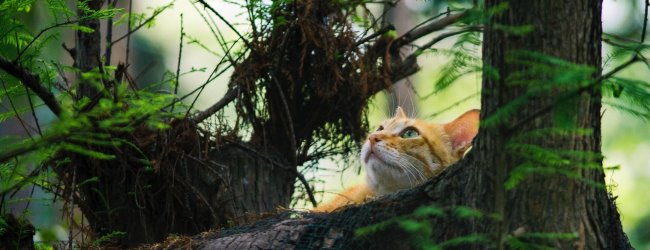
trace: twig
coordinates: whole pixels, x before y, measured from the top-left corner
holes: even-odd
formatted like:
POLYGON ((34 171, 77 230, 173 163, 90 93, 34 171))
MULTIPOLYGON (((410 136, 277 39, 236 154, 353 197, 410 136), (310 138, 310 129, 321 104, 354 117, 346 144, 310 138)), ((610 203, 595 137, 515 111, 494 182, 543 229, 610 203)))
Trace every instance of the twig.
MULTIPOLYGON (((70 221, 70 225, 74 225, 74 215, 73 217, 74 209, 74 197, 76 181, 76 174, 77 168, 75 163, 71 166, 73 167, 72 175, 72 183, 70 193, 70 197, 67 203, 70 207, 69 216, 70 221)), ((73 239, 72 226, 70 226, 69 229, 69 234, 68 241, 69 239, 68 245, 69 249, 73 249, 72 245, 73 243, 73 239)))
POLYGON ((28 211, 29 208, 31 204, 31 202, 33 198, 34 193, 36 184, 34 183, 32 183, 32 188, 30 192, 29 197, 27 200, 27 203, 26 203, 24 211, 28 211))
POLYGON ((49 90, 42 86, 39 77, 27 69, 9 61, 9 60, 2 56, 0 56, 0 68, 18 79, 26 86, 31 89, 34 93, 42 99, 45 104, 56 116, 60 116, 61 108, 58 102, 53 94, 49 90))
POLYGON ((613 40, 606 38, 602 39, 602 41, 613 46, 629 49, 630 47, 630 46, 622 44, 613 40))
MULTIPOLYGON (((35 140, 34 139, 22 118, 21 119, 20 114, 16 108, 10 95, 7 95, 7 97, 11 107, 15 114, 17 119, 23 128, 26 134, 33 140, 35 140)), ((6 92, 8 92, 5 81, 3 79, 2 84, 5 91, 6 92)), ((30 94, 28 93, 27 93, 28 95, 30 94)))
MULTIPOLYGON (((177 65, 176 73, 175 78, 174 96, 176 96, 178 92, 178 88, 180 84, 179 82, 180 72, 181 62, 182 58, 183 44, 184 33, 183 26, 183 13, 181 13, 180 16, 180 36, 179 49, 177 65)), ((171 110, 170 108, 170 113, 174 113, 173 112, 175 105, 172 105, 171 110)))
MULTIPOLYGON (((383 8, 381 15, 379 17, 375 18, 371 11, 366 7, 368 6, 363 5, 364 8, 369 14, 372 17, 373 21, 369 27, 362 33, 360 37, 365 37, 368 32, 374 27, 376 27, 377 24, 381 19, 382 23, 382 27, 380 31, 385 28, 391 26, 392 26, 394 30, 394 26, 391 24, 387 24, 387 26, 384 22, 385 20, 384 18, 388 11, 386 8, 383 8)), ((362 44, 364 42, 357 42, 356 45, 358 46, 362 44)), ((381 32, 377 31, 376 34, 381 32)), ((384 7, 386 6, 385 4, 384 7)))
POLYGON ((129 35, 133 33, 131 26, 132 14, 132 6, 133 0, 129 0, 129 11, 128 15, 129 17, 127 25, 127 35, 128 33, 127 39, 126 50, 125 61, 125 65, 129 65, 129 61, 130 45, 130 38, 132 37, 129 35))
POLYGON ((38 119, 37 115, 35 113, 35 108, 28 88, 26 87, 28 86, 24 86, 32 114, 33 118, 35 122, 36 127, 39 134, 41 136, 43 135, 38 119))
POLYGON ((419 47, 411 56, 416 55, 416 56, 423 52, 426 48, 427 49, 431 47, 437 43, 447 38, 468 32, 478 32, 482 31, 482 27, 476 26, 471 26, 457 31, 445 33, 440 35, 428 42, 419 47))
MULTIPOLYGON (((297 165, 297 158, 295 154, 297 150, 295 134, 289 106, 279 83, 276 76, 271 72, 270 72, 273 83, 275 83, 283 105, 286 118, 285 122, 287 125, 287 134, 290 138, 291 148, 293 152, 291 157, 293 160, 294 165, 297 165)), ((289 167, 289 169, 295 173, 298 179, 304 187, 311 204, 315 207, 317 206, 317 202, 314 196, 314 192, 306 178, 294 167, 293 168, 289 167)), ((356 44, 361 44, 383 33, 381 31, 376 33, 376 35, 371 35, 370 37, 362 39, 356 44)), ((387 27, 384 32, 384 33, 393 28, 391 27, 387 27)))
POLYGON ((297 151, 295 132, 293 125, 293 122, 288 104, 282 88, 275 75, 273 72, 270 72, 272 78, 272 82, 275 83, 279 95, 283 105, 285 115, 287 120, 284 121, 285 124, 287 124, 287 135, 290 136, 290 144, 293 151, 291 157, 294 161, 293 164, 296 165, 297 163, 296 155, 295 154, 297 151))
POLYGON ((70 87, 69 89, 69 86, 71 86, 65 72, 61 67, 60 63, 52 61, 52 63, 56 68, 59 75, 63 81, 63 84, 59 81, 55 81, 54 86, 59 91, 67 93, 70 97, 74 96, 70 87))
MULTIPOLYGON (((208 79, 205 83, 200 86, 199 86, 192 91, 179 98, 172 103, 175 103, 181 101, 192 95, 206 86, 215 79, 223 74, 227 70, 234 65, 230 64, 212 77, 211 79, 208 79)), ((245 53, 245 52, 241 54, 235 59, 236 61, 242 58, 245 53)), ((164 108, 166 108, 174 104, 169 104, 169 105, 164 108)))
MULTIPOLYGON (((416 29, 414 29, 404 34, 391 42, 392 43, 380 42, 376 43, 371 49, 379 52, 386 50, 386 46, 390 46, 390 51, 397 51, 401 47, 431 33, 442 29, 454 23, 465 15, 466 11, 448 15, 435 21, 416 29)), ((414 53, 403 60, 398 63, 400 64, 391 65, 392 73, 389 81, 396 82, 415 73, 419 70, 419 66, 417 64, 417 53, 414 53)), ((429 42, 426 46, 430 46, 446 38, 463 32, 467 32, 473 29, 477 29, 474 27, 465 30, 447 33, 440 36, 429 42)), ((380 55, 384 53, 376 53, 380 55)))
POLYGON ((170 5, 163 7, 162 8, 155 11, 154 12, 151 17, 150 17, 143 22, 137 26, 135 28, 131 29, 131 22, 132 4, 132 0, 131 0, 129 4, 129 15, 128 26, 128 31, 127 33, 111 42, 112 45, 124 39, 125 38, 130 38, 126 40, 130 39, 131 34, 137 31, 153 20, 156 16, 163 12, 164 10, 170 6, 170 5))
MULTIPOLYGON (((112 42, 113 26, 113 19, 112 17, 107 20, 107 26, 105 42, 106 41, 105 55, 104 55, 106 62, 105 60, 105 65, 110 65, 111 59, 112 47, 111 40, 112 42)), ((108 0, 108 8, 113 9, 114 9, 118 0, 108 0)))
MULTIPOLYGON (((22 53, 19 46, 17 30, 15 28, 14 31, 14 42, 15 42, 17 46, 16 47, 16 51, 18 55, 16 59, 16 61, 17 61, 19 57, 20 57, 22 53)), ((13 21, 13 23, 16 23, 16 20, 14 16, 13 21)), ((29 45, 25 48, 30 47, 28 46, 32 44, 27 44, 29 45)), ((34 41, 36 40, 31 40, 34 41)))
POLYGON ((35 169, 26 176, 24 176, 21 180, 10 187, 7 188, 3 190, 0 190, 0 197, 3 197, 11 192, 15 190, 19 190, 21 188, 27 183, 31 181, 31 179, 36 177, 39 175, 43 165, 41 165, 35 169))
POLYGON ((11 62, 15 63, 18 62, 21 57, 32 44, 42 35, 47 31, 51 29, 78 22, 81 20, 70 20, 72 21, 67 21, 62 23, 58 23, 46 28, 41 30, 26 46, 26 47, 21 50, 18 54, 16 58, 11 62))
MULTIPOLYGON (((212 17, 211 15, 205 15, 199 10, 197 6, 193 3, 193 5, 192 5, 195 9, 200 15, 206 24, 210 29, 222 50, 230 50, 225 48, 227 48, 227 43, 220 29, 214 30, 213 27, 218 27, 218 26, 215 21, 212 17), (211 22, 208 22, 208 18, 209 20, 211 22)), ((226 55, 230 61, 234 63, 234 61, 229 54, 226 54, 226 55)), ((235 47, 234 46, 238 40, 236 40, 231 47, 235 47)))
POLYGON ((239 94, 239 90, 238 86, 236 86, 231 89, 216 103, 211 106, 207 109, 196 114, 191 120, 195 123, 199 123, 206 119, 210 116, 218 111, 224 107, 236 98, 239 94))
MULTIPOLYGON (((207 19, 205 14, 201 11, 199 9, 195 4, 195 2, 192 2, 192 6, 195 10, 201 17, 204 22, 208 27, 213 35, 218 42, 219 40, 219 38, 213 27, 213 26, 207 19)), ((221 46, 223 50, 225 47, 221 46)))
POLYGON ((202 4, 204 7, 208 9, 214 14, 228 26, 244 43, 248 48, 252 48, 247 40, 237 31, 232 24, 231 24, 222 16, 212 7, 203 0, 198 0, 198 2, 202 4))
POLYGON ((295 170, 295 172, 302 185, 305 187, 305 190, 313 207, 317 207, 318 204, 315 198, 313 193, 314 191, 313 190, 304 176, 299 171, 295 170))
POLYGON ((448 15, 434 22, 432 22, 417 29, 415 29, 404 34, 400 37, 395 40, 395 44, 399 47, 414 41, 433 32, 440 30, 452 24, 464 16, 466 13, 465 11, 463 12, 448 15))
POLYGON ((226 57, 230 58, 230 50, 234 47, 236 43, 233 43, 225 52, 225 54, 220 60, 215 67, 202 87, 201 87, 199 92, 194 99, 187 110, 185 117, 188 117, 190 112, 194 106, 199 97, 205 88, 205 84, 206 84, 213 79, 212 77, 217 71, 223 62, 224 64, 226 57))
POLYGON ((418 24, 406 32, 407 33, 412 32, 420 27, 421 27, 427 23, 436 19, 443 16, 447 16, 451 14, 451 9, 450 11, 449 6, 446 11, 432 17, 418 24))
POLYGON ((395 27, 391 24, 389 24, 371 35, 363 38, 358 41, 355 45, 358 46, 362 45, 363 43, 367 42, 372 39, 384 34, 392 30, 395 30, 395 27))
POLYGON ((462 99, 442 109, 427 116, 428 118, 432 118, 437 116, 459 105, 475 97, 480 95, 480 91, 465 97, 462 99))
POLYGON ((29 144, 9 150, 4 151, 0 153, 0 163, 4 162, 14 157, 36 150, 40 148, 49 145, 53 145, 50 143, 57 143, 63 141, 67 138, 68 134, 67 133, 58 134, 49 136, 47 134, 39 139, 29 144))
MULTIPOLYGON (((472 32, 481 31, 483 28, 475 26, 471 26, 461 30, 452 32, 444 33, 421 46, 415 51, 405 58, 401 66, 402 70, 399 71, 403 74, 397 75, 396 73, 395 77, 400 79, 410 75, 414 73, 418 70, 417 62, 417 58, 424 50, 429 48, 441 41, 447 38, 460 34, 468 32, 472 32)), ((393 79, 394 82, 398 80, 393 79)))
MULTIPOLYGON (((171 102, 165 106, 160 109, 165 109, 170 107, 192 95, 206 86, 215 79, 224 73, 233 65, 231 64, 230 64, 218 73, 211 79, 210 79, 200 86, 191 91, 183 96, 179 98, 176 98, 171 102)), ((147 114, 132 122, 131 125, 134 126, 143 122, 147 119, 150 115, 147 114)), ((237 57, 236 60, 239 60, 246 53, 244 52, 237 57)), ((129 78, 127 73, 127 79, 129 78)), ((203 119, 207 118, 207 116, 204 118, 203 119)))

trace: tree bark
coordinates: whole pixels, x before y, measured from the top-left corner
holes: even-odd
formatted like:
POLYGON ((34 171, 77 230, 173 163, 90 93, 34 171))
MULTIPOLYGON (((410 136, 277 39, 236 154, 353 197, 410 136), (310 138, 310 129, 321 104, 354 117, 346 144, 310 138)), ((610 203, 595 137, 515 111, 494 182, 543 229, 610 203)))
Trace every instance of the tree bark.
MULTIPOLYGON (((432 204, 444 210, 446 215, 429 218, 432 240, 439 243, 467 235, 482 235, 488 240, 467 242, 463 249, 506 248, 512 239, 563 249, 632 249, 621 227, 620 219, 613 200, 606 191, 601 158, 576 161, 576 165, 590 163, 601 166, 597 168, 570 168, 582 180, 555 174, 530 174, 513 189, 506 189, 504 183, 513 169, 523 162, 522 158, 509 153, 507 146, 511 139, 528 131, 559 127, 557 121, 553 119, 553 113, 561 108, 573 115, 570 126, 592 130, 590 134, 555 135, 526 138, 524 143, 552 149, 588 151, 600 155, 600 92, 598 87, 575 96, 570 102, 557 106, 557 97, 569 93, 567 89, 556 89, 541 96, 536 96, 518 108, 509 121, 495 127, 481 127, 472 151, 464 159, 424 185, 356 207, 352 207, 330 214, 296 214, 292 220, 284 213, 273 219, 263 221, 249 227, 229 229, 196 238, 195 247, 204 249, 245 248, 294 248, 298 249, 335 248, 399 249, 410 248, 409 234, 404 232, 394 223, 368 236, 354 236, 357 229, 409 214, 419 207, 432 204), (482 216, 468 218, 455 215, 453 211, 460 206, 479 210, 482 216), (571 233, 576 237, 558 237, 534 238, 534 233, 571 233), (554 107, 534 118, 527 117, 550 105, 554 107)), ((508 78, 527 67, 505 60, 514 53, 523 50, 554 56, 576 64, 587 65, 597 69, 594 79, 600 74, 601 47, 601 2, 597 0, 583 0, 569 1, 554 0, 550 1, 510 1, 508 10, 491 18, 484 35, 483 54, 484 64, 499 71, 500 78, 483 77, 483 85, 481 118, 486 119, 527 92, 527 87, 510 84, 508 78), (506 26, 533 25, 533 32, 523 35, 515 35, 498 28, 497 24, 506 26)), ((487 0, 486 8, 494 7, 503 1, 487 0)))
MULTIPOLYGON (((598 89, 575 96, 571 104, 555 107, 545 114, 528 121, 521 120, 547 106, 558 105, 557 96, 563 96, 568 90, 557 90, 529 101, 516 112, 523 114, 512 118, 511 124, 526 123, 515 131, 500 129, 482 128, 476 146, 478 163, 482 165, 474 169, 475 187, 470 194, 474 201, 473 206, 503 215, 504 221, 487 226, 487 231, 498 232, 502 237, 520 228, 530 232, 545 232, 578 233, 579 238, 574 241, 554 240, 553 246, 562 249, 581 247, 600 249, 612 249, 620 247, 624 239, 617 213, 606 191, 602 167, 595 169, 571 169, 587 180, 602 184, 603 187, 595 187, 582 181, 558 175, 545 175, 535 174, 526 179, 516 188, 508 191, 503 184, 509 174, 522 160, 511 155, 497 152, 507 152, 507 141, 522 132, 559 126, 552 115, 559 108, 567 108, 566 112, 575 114, 571 126, 593 130, 590 135, 550 136, 527 140, 526 143, 543 147, 566 150, 587 151, 600 154, 600 125, 601 95, 598 89)), ((599 76, 601 61, 601 2, 597 0, 579 1, 545 1, 509 2, 509 10, 493 19, 491 24, 518 25, 533 24, 532 35, 516 36, 488 29, 485 33, 483 56, 485 65, 497 68, 501 76, 498 80, 485 78, 483 84, 482 105, 482 118, 487 118, 505 105, 526 93, 528 89, 507 84, 508 77, 521 71, 526 67, 518 64, 508 63, 506 57, 523 49, 561 58, 567 61, 596 68, 599 76)), ((502 1, 486 1, 486 8, 494 7, 502 1)), ((598 166, 602 166, 602 161, 597 159, 598 166)))
MULTIPOLYGON (((101 41, 101 37, 100 20, 96 18, 88 18, 79 22, 79 26, 85 26, 94 30, 91 32, 84 32, 80 30, 76 30, 76 44, 75 63, 82 73, 90 71, 96 68, 100 65, 101 41)), ((84 97, 92 98, 100 91, 88 81, 86 81, 81 78, 81 74, 78 74, 79 82, 79 88, 77 92, 78 98, 84 97)), ((104 0, 95 0, 86 2, 90 10, 96 11, 101 9, 104 3, 104 0)), ((77 13, 79 17, 87 15, 84 9, 78 9, 77 13)))

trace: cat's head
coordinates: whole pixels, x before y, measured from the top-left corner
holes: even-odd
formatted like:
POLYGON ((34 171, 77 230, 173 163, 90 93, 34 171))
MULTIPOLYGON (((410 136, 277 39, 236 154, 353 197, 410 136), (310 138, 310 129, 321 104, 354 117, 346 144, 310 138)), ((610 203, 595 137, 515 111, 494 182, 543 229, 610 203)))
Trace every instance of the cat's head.
POLYGON ((466 151, 471 145, 472 140, 478 131, 479 110, 470 110, 453 121, 446 124, 436 124, 408 117, 399 106, 393 117, 382 122, 376 130, 369 135, 361 150, 361 162, 365 166, 367 184, 379 195, 413 187, 422 182, 438 174, 447 167, 461 159, 466 151))

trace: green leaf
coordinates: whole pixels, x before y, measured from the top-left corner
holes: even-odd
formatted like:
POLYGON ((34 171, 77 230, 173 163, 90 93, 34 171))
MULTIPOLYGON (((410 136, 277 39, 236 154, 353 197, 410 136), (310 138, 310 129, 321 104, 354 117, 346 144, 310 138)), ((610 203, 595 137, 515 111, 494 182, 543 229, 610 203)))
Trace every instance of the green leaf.
POLYGON ((483 213, 478 210, 469 207, 463 206, 456 206, 454 210, 455 215, 459 217, 460 218, 481 218, 483 215, 483 213))
POLYGON ((76 24, 72 25, 70 25, 70 28, 74 29, 72 30, 77 30, 82 32, 85 33, 91 33, 95 32, 95 29, 91 28, 90 27, 76 24))
POLYGON ((482 243, 486 244, 491 242, 490 238, 485 235, 481 234, 471 234, 469 235, 456 237, 445 241, 437 245, 441 248, 446 248, 454 246, 457 246, 465 244, 477 244, 482 243))
POLYGON ((116 158, 114 157, 116 156, 107 154, 97 151, 91 150, 85 147, 78 145, 70 143, 63 143, 62 146, 63 149, 69 151, 85 155, 94 158, 102 160, 111 160, 116 158))
POLYGON ((422 206, 416 209, 413 213, 414 216, 422 218, 422 217, 435 216, 444 216, 444 214, 445 214, 443 210, 433 205, 429 205, 427 206, 422 206))
POLYGON ((401 219, 403 220, 398 220, 398 223, 401 228, 408 232, 419 232, 423 230, 428 224, 429 223, 421 222, 416 220, 408 219, 401 219))
POLYGON ((393 220, 388 220, 386 221, 380 222, 356 229, 355 232, 355 237, 360 237, 369 235, 379 231, 385 228, 394 222, 393 220))

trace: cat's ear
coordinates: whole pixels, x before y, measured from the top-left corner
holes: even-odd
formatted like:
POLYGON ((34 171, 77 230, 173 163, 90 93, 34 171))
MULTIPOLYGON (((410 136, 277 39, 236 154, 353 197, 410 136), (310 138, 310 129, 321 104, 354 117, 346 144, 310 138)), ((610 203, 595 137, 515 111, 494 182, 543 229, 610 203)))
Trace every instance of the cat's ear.
POLYGON ((471 142, 478 132, 479 121, 479 117, 480 111, 477 109, 467 111, 467 112, 457 118, 453 121, 444 125, 444 130, 451 140, 452 152, 458 156, 461 157, 467 149, 471 146, 471 142))
POLYGON ((399 118, 408 118, 401 107, 399 106, 398 106, 395 112, 394 117, 399 118))

